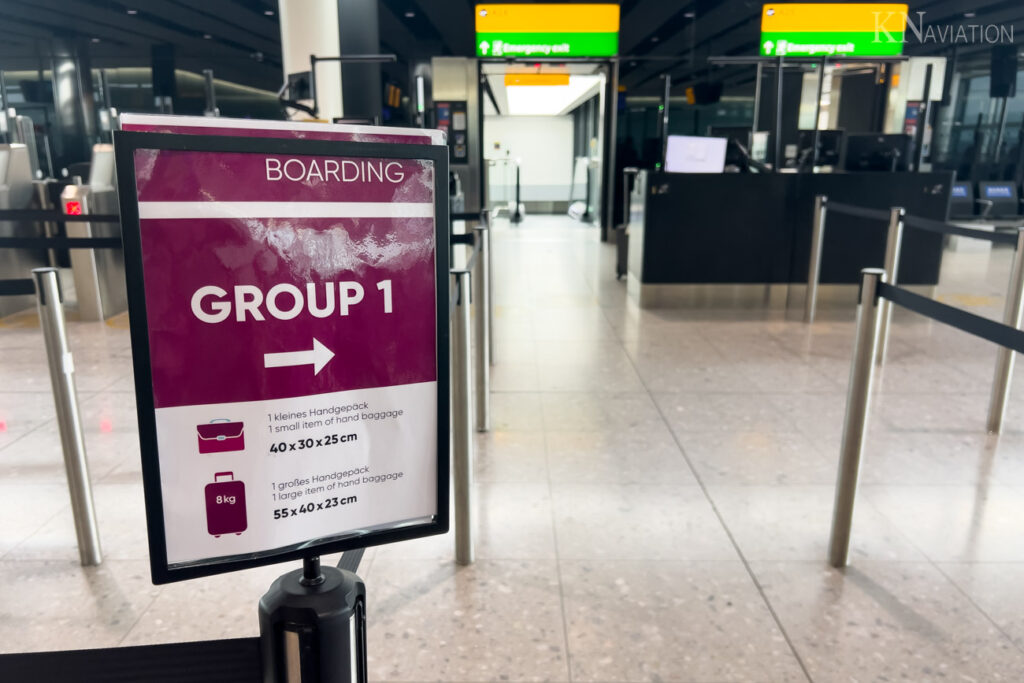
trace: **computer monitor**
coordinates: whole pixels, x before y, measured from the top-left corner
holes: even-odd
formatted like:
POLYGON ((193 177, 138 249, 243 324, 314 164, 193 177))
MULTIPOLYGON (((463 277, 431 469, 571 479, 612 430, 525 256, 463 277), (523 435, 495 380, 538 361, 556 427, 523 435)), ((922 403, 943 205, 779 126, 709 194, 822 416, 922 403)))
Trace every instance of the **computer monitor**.
POLYGON ((846 135, 845 168, 849 171, 907 171, 912 147, 912 136, 905 134, 862 133, 846 135))
POLYGON ((808 163, 812 163, 813 156, 814 136, 816 131, 818 136, 818 143, 817 166, 839 166, 841 158, 843 137, 843 130, 800 130, 798 144, 801 155, 806 152, 808 163))
POLYGON ((724 171, 727 142, 726 138, 703 137, 670 135, 667 140, 665 170, 669 172, 686 173, 720 173, 724 171))

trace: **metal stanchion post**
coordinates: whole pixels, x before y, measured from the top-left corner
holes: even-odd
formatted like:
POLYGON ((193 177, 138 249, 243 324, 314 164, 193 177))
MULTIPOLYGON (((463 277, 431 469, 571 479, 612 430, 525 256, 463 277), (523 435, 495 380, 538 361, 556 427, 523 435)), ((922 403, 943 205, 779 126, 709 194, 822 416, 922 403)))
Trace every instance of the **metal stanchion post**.
POLYGON ((490 240, 491 234, 489 230, 492 223, 493 212, 486 212, 486 225, 488 229, 487 243, 487 249, 481 256, 486 259, 487 287, 487 324, 488 360, 490 365, 493 366, 495 362, 494 341, 493 332, 493 301, 490 294, 493 290, 493 275, 492 262, 490 248, 490 240))
POLYGON ((490 365, 490 345, 489 314, 490 302, 488 260, 489 248, 489 233, 487 223, 481 222, 475 229, 475 239, 479 241, 480 250, 472 278, 476 352, 474 356, 475 368, 474 368, 476 420, 476 431, 485 432, 489 430, 490 385, 489 381, 490 365))
MULTIPOLYGON (((901 248, 903 229, 903 218, 905 214, 905 209, 901 207, 891 207, 884 263, 884 268, 886 275, 886 281, 894 285, 898 283, 898 270, 901 248)), ((880 365, 884 362, 888 344, 888 333, 891 321, 893 308, 890 302, 882 300, 881 307, 882 312, 879 330, 879 340, 876 358, 876 363, 880 365)))
POLYGON ((473 446, 471 402, 470 313, 470 275, 468 271, 454 271, 453 275, 457 292, 457 300, 453 311, 451 344, 452 402, 452 430, 454 485, 454 514, 456 563, 463 565, 471 564, 475 558, 472 536, 472 450, 473 446))
POLYGON ((848 393, 830 539, 829 558, 831 565, 838 568, 847 565, 853 513, 867 423, 873 375, 873 363, 879 340, 879 325, 881 317, 880 301, 877 292, 878 284, 886 280, 886 273, 880 269, 863 269, 856 325, 856 335, 848 393))
POLYGON ((520 193, 521 187, 520 183, 521 179, 520 169, 521 171, 519 160, 516 161, 515 190, 515 205, 514 210, 510 219, 510 223, 517 224, 523 221, 523 217, 520 209, 521 203, 521 197, 520 193))
POLYGON ((305 558, 303 567, 279 576, 259 601, 258 612, 264 683, 366 683, 367 679, 366 588, 361 578, 353 572, 321 565, 319 557, 305 558))
POLYGON ((804 321, 808 323, 813 323, 815 318, 817 298, 823 249, 823 234, 825 225, 827 197, 823 195, 815 195, 814 212, 812 222, 812 229, 809 266, 804 321))
MULTIPOLYGON (((999 345, 990 403, 987 428, 990 433, 1000 434, 1010 390, 1015 357, 1015 351, 999 345)), ((1024 228, 1018 228, 1016 249, 1006 298, 1003 323, 1018 330, 1024 317, 1024 228)))
POLYGON ((36 286, 38 310, 43 333, 63 452, 81 564, 85 566, 98 565, 103 561, 88 469, 82 424, 78 407, 72 355, 68 346, 62 299, 58 281, 58 271, 54 268, 39 268, 32 270, 36 286))

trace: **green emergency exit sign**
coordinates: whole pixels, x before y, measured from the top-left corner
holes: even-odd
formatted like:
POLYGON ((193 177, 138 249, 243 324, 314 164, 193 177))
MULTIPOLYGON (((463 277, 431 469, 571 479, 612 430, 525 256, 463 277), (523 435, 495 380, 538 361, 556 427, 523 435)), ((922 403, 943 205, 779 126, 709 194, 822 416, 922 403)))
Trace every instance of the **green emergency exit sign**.
POLYGON ((573 57, 612 57, 618 54, 619 6, 610 4, 546 4, 542 5, 520 4, 489 4, 476 6, 476 53, 478 57, 518 58, 573 57))

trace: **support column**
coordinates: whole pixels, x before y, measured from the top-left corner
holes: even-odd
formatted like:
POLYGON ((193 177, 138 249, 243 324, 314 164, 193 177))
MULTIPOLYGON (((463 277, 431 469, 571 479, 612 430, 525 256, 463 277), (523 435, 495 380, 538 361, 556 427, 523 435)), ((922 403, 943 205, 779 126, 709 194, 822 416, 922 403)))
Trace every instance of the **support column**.
MULTIPOLYGON (((340 51, 334 53, 343 56, 357 54, 380 54, 377 0, 337 0, 340 51)), ((342 65, 342 100, 346 118, 355 118, 379 121, 381 115, 383 94, 382 90, 381 67, 379 63, 351 63, 342 65)))
POLYGON ((91 157, 91 145, 98 141, 96 115, 90 64, 87 51, 80 42, 70 39, 55 38, 51 44, 52 52, 52 82, 56 123, 54 137, 56 156, 55 162, 58 169, 76 162, 88 161, 91 157))
MULTIPOLYGON (((617 164, 616 157, 618 144, 617 131, 619 64, 618 60, 614 59, 609 63, 608 76, 606 81, 604 101, 605 105, 604 120, 604 131, 602 160, 604 176, 603 185, 603 193, 606 200, 601 215, 601 225, 600 232, 602 241, 608 241, 614 229, 615 223, 614 209, 615 205, 615 189, 620 179, 616 176, 617 164)), ((622 201, 628 201, 628 197, 624 197, 622 201)))
POLYGON ((170 44, 151 45, 151 65, 154 105, 160 113, 173 114, 176 95, 175 60, 175 46, 170 44))
MULTIPOLYGON (((283 68, 286 81, 292 75, 307 74, 310 70, 310 55, 323 57, 338 56, 340 52, 339 23, 338 18, 339 0, 279 0, 279 12, 281 35, 283 68)), ((318 63, 316 89, 319 107, 319 117, 328 121, 343 116, 341 64, 337 62, 318 63)), ((300 114, 296 117, 296 112, 292 111, 293 118, 308 118, 306 114, 300 114)), ((304 104, 312 104, 312 100, 301 99, 304 104)))

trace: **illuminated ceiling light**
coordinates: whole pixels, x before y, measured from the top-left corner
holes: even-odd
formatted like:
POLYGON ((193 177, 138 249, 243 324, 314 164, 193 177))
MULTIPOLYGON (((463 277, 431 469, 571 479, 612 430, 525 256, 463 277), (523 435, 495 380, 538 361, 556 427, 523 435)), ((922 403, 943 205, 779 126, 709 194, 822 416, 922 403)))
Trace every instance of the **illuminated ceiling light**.
POLYGON ((136 15, 138 14, 138 10, 134 9, 127 9, 126 12, 129 15, 136 15))
POLYGON ((655 43, 659 41, 659 37, 655 36, 652 36, 650 40, 655 43))
POLYGON ((966 12, 963 14, 964 18, 969 18, 967 19, 973 18, 976 16, 976 12, 966 12))
POLYGON ((100 42, 100 38, 99 38, 93 37, 95 38, 91 38, 91 42, 94 43, 98 43, 100 42))
POLYGON ((414 18, 415 16, 415 12, 413 11, 406 11, 403 15, 407 18, 414 18))
POLYGON ((683 18, 691 19, 695 17, 695 12, 689 11, 691 12, 685 12, 683 16, 685 17, 683 18))
POLYGON ((203 34, 203 38, 208 40, 211 39, 212 39, 212 35, 210 34, 203 34))
POLYGON ((556 86, 549 85, 535 86, 506 86, 509 115, 559 115, 601 81, 603 77, 588 75, 570 75, 568 85, 556 86))
POLYGON ((275 12, 272 10, 265 10, 264 13, 267 16, 274 16, 275 12))

